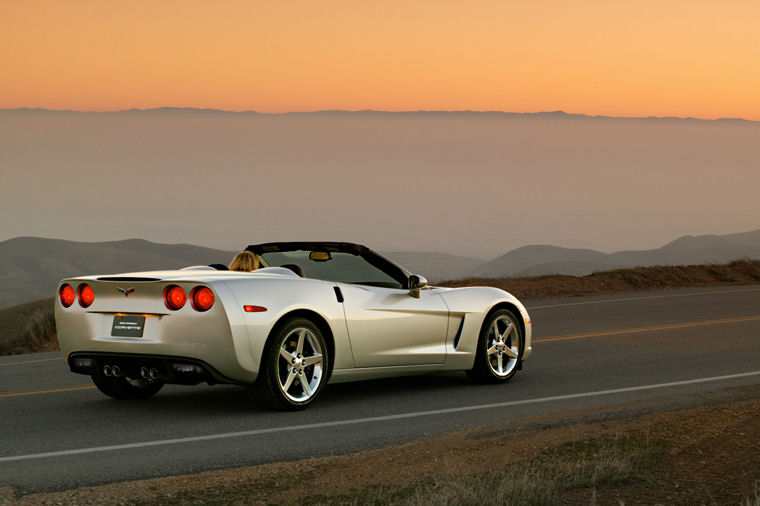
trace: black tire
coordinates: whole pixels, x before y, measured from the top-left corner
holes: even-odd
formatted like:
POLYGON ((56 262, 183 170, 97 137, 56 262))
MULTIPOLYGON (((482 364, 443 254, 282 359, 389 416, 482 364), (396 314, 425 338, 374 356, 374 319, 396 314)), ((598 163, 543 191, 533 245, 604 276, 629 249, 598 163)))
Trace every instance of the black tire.
POLYGON ((162 381, 152 381, 140 379, 132 379, 124 377, 117 378, 100 375, 92 375, 93 382, 101 392, 111 397, 118 399, 126 399, 131 400, 148 398, 154 395, 160 391, 164 384, 162 381))
POLYGON ((480 383, 503 383, 509 381, 517 371, 523 355, 524 345, 524 337, 518 320, 512 312, 506 309, 499 309, 489 314, 484 322, 480 335, 473 369, 465 371, 469 378, 480 383), (495 337, 494 324, 498 330, 500 337, 495 337), (489 354, 489 349, 493 349, 493 353, 489 354))
POLYGON ((310 320, 302 317, 294 317, 279 323, 273 331, 264 350, 258 378, 250 390, 253 396, 260 402, 271 409, 291 411, 304 409, 316 400, 322 392, 327 381, 330 359, 325 339, 319 327, 310 320), (301 353, 297 353, 300 341, 301 353))

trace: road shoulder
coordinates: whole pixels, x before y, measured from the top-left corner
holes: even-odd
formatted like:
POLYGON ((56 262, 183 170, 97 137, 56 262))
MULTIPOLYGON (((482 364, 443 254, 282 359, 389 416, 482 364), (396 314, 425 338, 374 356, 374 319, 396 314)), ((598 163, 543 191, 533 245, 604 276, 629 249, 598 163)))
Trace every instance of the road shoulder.
POLYGON ((16 497, 10 488, 0 489, 0 502, 26 504, 95 504, 114 503, 141 504, 242 502, 250 505, 295 502, 356 504, 370 500, 410 503, 414 497, 430 503, 444 498, 462 501, 458 493, 477 493, 478 486, 488 490, 488 480, 515 481, 514 476, 528 476, 519 493, 551 493, 542 499, 583 502, 642 504, 653 503, 682 504, 736 504, 755 496, 760 474, 760 384, 716 391, 706 395, 668 398, 522 418, 503 425, 489 425, 393 447, 345 455, 268 464, 180 476, 119 483, 67 491, 16 497), (571 461, 573 469, 561 467, 571 461))

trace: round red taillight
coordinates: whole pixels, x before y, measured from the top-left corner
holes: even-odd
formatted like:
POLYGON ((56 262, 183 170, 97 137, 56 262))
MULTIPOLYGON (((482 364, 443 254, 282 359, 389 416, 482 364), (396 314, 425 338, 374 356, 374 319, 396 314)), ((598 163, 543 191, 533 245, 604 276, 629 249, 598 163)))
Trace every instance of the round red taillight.
POLYGON ((86 308, 90 306, 93 302, 95 297, 94 291, 90 285, 86 284, 81 284, 78 288, 79 303, 81 307, 86 308))
POLYGON ((194 288, 191 294, 193 308, 198 311, 206 311, 212 307, 215 301, 215 297, 213 292, 210 288, 203 286, 199 286, 194 288))
POLYGON ((71 306, 74 302, 76 298, 76 294, 73 288, 69 284, 65 284, 60 287, 59 291, 59 295, 60 301, 63 307, 67 308, 71 306))
POLYGON ((166 307, 171 310, 179 310, 185 305, 187 298, 186 292, 180 287, 176 285, 169 285, 164 291, 164 298, 166 307))

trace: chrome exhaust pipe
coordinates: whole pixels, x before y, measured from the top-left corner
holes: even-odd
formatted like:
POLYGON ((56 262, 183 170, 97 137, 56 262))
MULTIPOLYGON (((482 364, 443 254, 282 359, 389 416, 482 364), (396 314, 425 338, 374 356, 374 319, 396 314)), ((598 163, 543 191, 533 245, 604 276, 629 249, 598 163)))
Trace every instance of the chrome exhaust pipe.
POLYGON ((121 376, 121 371, 119 367, 120 366, 114 365, 111 368, 111 372, 113 376, 117 378, 121 376))
POLYGON ((144 379, 149 379, 149 369, 146 367, 141 367, 140 372, 141 377, 144 379))
POLYGON ((111 368, 109 365, 105 365, 103 368, 103 374, 108 377, 112 376, 111 375, 111 368))
POLYGON ((154 380, 158 379, 159 373, 157 369, 155 368, 151 368, 149 372, 150 379, 154 380))

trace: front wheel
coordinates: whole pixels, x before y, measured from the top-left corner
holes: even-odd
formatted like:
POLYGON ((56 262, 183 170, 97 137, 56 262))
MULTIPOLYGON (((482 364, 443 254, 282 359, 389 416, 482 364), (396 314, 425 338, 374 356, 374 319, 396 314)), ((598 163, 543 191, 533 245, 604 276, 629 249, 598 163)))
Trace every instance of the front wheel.
POLYGON ((292 318, 277 327, 264 351, 259 377, 252 389, 255 396, 270 408, 284 410, 297 410, 305 408, 317 399, 326 384, 329 360, 326 343, 321 331, 312 321, 304 318, 292 318))
POLYGON ((521 360, 524 346, 524 340, 518 320, 510 310, 500 309, 490 314, 483 326, 479 340, 474 367, 466 373, 472 380, 483 383, 499 383, 508 381, 515 373, 521 360))
POLYGON ((111 397, 119 399, 144 399, 153 396, 163 387, 164 383, 160 381, 156 381, 140 379, 133 379, 126 377, 108 377, 100 375, 92 375, 93 382, 101 392, 111 397))

